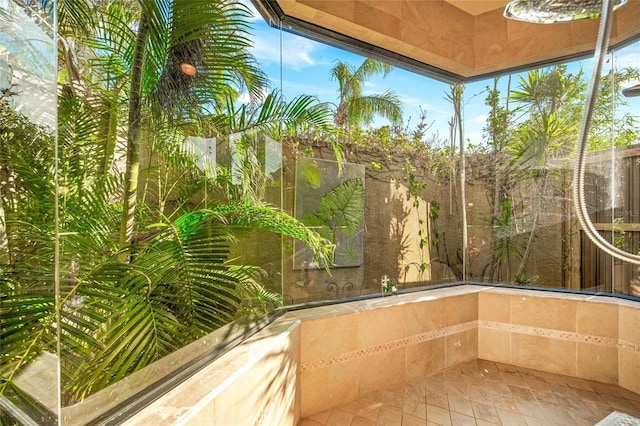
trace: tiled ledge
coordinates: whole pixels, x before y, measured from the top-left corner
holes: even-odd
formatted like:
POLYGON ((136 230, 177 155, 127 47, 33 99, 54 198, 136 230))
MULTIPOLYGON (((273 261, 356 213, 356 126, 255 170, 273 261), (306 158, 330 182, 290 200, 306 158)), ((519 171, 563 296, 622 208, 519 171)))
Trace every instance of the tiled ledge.
POLYGON ((296 425, 300 418, 340 406, 378 390, 403 387, 405 383, 472 359, 478 358, 616 384, 640 393, 640 303, 614 298, 552 292, 468 285, 462 285, 407 294, 319 307, 290 312, 171 391, 128 421, 127 425, 162 424, 256 425, 261 424, 296 425))
POLYGON ((471 330, 475 330, 478 326, 477 321, 469 322, 436 330, 418 335, 413 336, 376 346, 358 350, 347 353, 334 356, 317 361, 309 362, 301 364, 300 372, 309 371, 339 363, 347 362, 358 357, 376 354, 395 349, 433 340, 444 337, 471 330))
POLYGON ((223 355, 122 424, 130 426, 163 425, 296 425, 300 418, 299 407, 299 363, 300 321, 281 317, 240 345, 223 355))

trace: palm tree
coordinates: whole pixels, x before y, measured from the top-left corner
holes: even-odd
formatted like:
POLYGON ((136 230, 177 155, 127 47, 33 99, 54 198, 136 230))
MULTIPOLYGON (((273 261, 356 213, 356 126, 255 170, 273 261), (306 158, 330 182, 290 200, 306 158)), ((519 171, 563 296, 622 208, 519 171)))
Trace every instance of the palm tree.
POLYGON ((240 229, 261 229, 306 242, 326 265, 332 254, 332 245, 295 219, 254 199, 226 197, 233 202, 202 205, 203 183, 217 184, 196 168, 193 156, 184 148, 184 136, 214 128, 218 136, 253 129, 277 131, 277 122, 284 122, 291 128, 327 125, 327 114, 307 96, 288 104, 276 96, 266 100, 256 119, 240 120, 235 115, 247 116, 231 104, 242 87, 255 95, 265 79, 248 53, 247 10, 241 3, 203 0, 161 0, 153 1, 84 2, 61 1, 61 50, 60 86, 58 104, 59 188, 50 171, 54 162, 53 139, 3 103, 0 137, 3 172, 12 175, 0 188, 10 203, 3 216, 7 258, 0 274, 1 312, 0 394, 20 393, 14 382, 26 366, 44 352, 56 353, 56 340, 60 337, 63 405, 72 404, 240 316, 263 314, 280 301, 259 283, 259 269, 228 256, 240 229), (154 199, 162 174, 180 181, 165 194, 169 207, 154 199), (53 246, 55 197, 60 199, 59 251, 53 246), (180 72, 180 64, 192 64, 198 72, 193 77, 180 72), (60 292, 56 296, 52 283, 60 276, 60 292), (119 166, 119 155, 126 159, 124 168, 119 166), (140 156, 150 159, 141 165, 140 156), (145 185, 137 185, 143 175, 145 185), (236 123, 226 127, 219 123, 236 123))
POLYGON ((390 65, 368 58, 356 69, 353 65, 339 61, 331 70, 330 75, 331 79, 337 81, 339 86, 339 101, 334 113, 334 125, 344 129, 364 124, 368 125, 372 123, 375 115, 379 115, 390 120, 394 123, 400 122, 402 118, 402 105, 397 95, 392 90, 379 94, 364 95, 363 90, 366 82, 370 77, 381 74, 385 77, 393 69, 390 65))
POLYGON ((519 172, 518 180, 530 185, 534 205, 528 237, 520 256, 520 264, 515 275, 514 281, 520 283, 530 281, 525 272, 538 229, 540 216, 544 209, 544 204, 548 196, 553 170, 548 167, 549 159, 570 151, 571 144, 576 134, 579 115, 578 89, 580 88, 580 75, 576 76, 567 73, 565 66, 557 66, 546 70, 529 71, 526 75, 520 78, 519 87, 509 93, 510 100, 521 106, 517 111, 523 111, 527 118, 518 128, 509 149, 513 157, 513 161, 519 172))

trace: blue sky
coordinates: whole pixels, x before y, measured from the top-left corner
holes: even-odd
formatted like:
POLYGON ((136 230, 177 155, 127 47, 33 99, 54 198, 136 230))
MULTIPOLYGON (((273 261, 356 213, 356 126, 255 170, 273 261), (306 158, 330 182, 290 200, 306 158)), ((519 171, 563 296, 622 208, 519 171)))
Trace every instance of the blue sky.
MULTIPOLYGON (((337 83, 330 80, 329 71, 338 60, 357 66, 363 61, 363 57, 293 34, 282 32, 282 55, 280 51, 281 35, 279 31, 267 25, 257 11, 249 4, 254 13, 253 26, 254 55, 271 80, 273 89, 280 88, 285 96, 289 100, 298 95, 305 94, 317 96, 321 102, 337 102, 337 83), (282 68, 279 66, 282 57, 282 68)), ((447 84, 412 73, 396 67, 386 78, 373 78, 367 84, 366 89, 367 93, 381 93, 391 89, 399 96, 404 105, 404 121, 414 125, 418 122, 421 108, 427 112, 427 122, 435 121, 431 133, 437 132, 442 139, 449 137, 447 123, 452 114, 452 107, 444 98, 449 89, 447 84)), ((482 130, 486 118, 487 108, 484 104, 486 86, 494 84, 491 79, 467 84, 465 88, 464 113, 465 137, 476 145, 482 141, 482 130)), ((640 41, 616 53, 616 66, 620 68, 627 66, 640 67, 640 41)), ((581 67, 590 78, 592 70, 592 59, 569 64, 570 71, 578 71, 581 67)), ((630 103, 627 110, 640 118, 640 97, 627 99, 630 103)), ((385 119, 378 119, 375 125, 386 125, 385 119)), ((506 84, 506 77, 501 81, 506 84)))

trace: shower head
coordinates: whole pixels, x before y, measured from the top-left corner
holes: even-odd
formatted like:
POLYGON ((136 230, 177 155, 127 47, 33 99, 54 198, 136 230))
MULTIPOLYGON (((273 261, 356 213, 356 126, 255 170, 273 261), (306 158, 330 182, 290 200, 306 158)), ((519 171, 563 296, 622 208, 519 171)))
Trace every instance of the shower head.
MULTIPOLYGON (((602 0, 513 0, 505 7, 504 16, 511 19, 534 23, 551 23, 572 21, 599 17, 602 9, 602 0)), ((615 0, 613 8, 614 10, 625 4, 628 0, 615 0)))
POLYGON ((635 97, 640 96, 640 84, 636 84, 636 85, 626 88, 622 90, 622 94, 626 97, 635 97))

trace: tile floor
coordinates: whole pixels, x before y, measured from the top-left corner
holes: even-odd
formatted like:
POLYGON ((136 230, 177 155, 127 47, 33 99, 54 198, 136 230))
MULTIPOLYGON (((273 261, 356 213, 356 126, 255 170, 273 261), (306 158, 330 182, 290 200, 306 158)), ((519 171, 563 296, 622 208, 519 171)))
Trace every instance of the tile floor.
POLYGON ((615 410, 640 418, 640 395, 616 386, 487 361, 477 360, 446 369, 442 372, 408 384, 404 388, 375 393, 343 406, 301 420, 298 426, 375 426, 473 425, 525 425, 593 425, 615 410))

